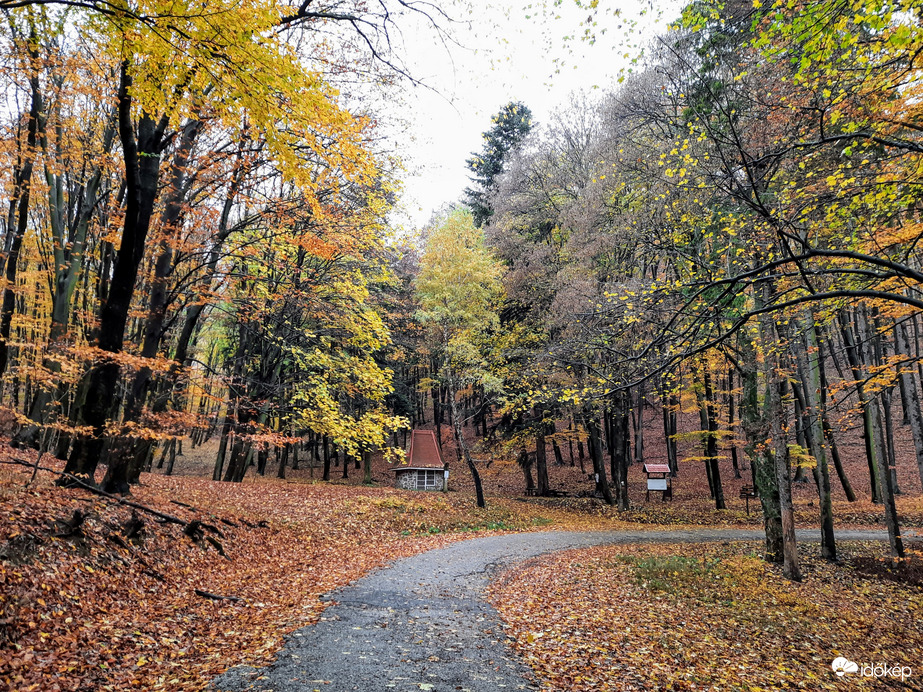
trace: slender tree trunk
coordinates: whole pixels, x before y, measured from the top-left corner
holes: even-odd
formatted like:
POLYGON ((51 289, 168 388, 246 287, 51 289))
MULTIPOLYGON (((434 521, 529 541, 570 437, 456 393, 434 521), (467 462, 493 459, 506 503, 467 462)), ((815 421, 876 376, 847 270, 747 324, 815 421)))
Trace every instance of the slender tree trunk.
POLYGON ((835 436, 829 422, 826 405, 828 388, 824 363, 826 362, 824 342, 817 333, 818 357, 820 365, 820 376, 821 380, 820 395, 822 404, 823 418, 822 423, 824 436, 829 447, 835 470, 848 501, 855 502, 857 498, 843 467, 836 441, 835 436))
MULTIPOLYGON (((771 422, 772 446, 775 472, 779 498, 782 530, 783 573, 789 580, 800 581, 801 577, 795 532, 794 511, 792 497, 791 470, 786 429, 787 416, 784 401, 787 391, 788 378, 783 370, 780 351, 787 347, 787 323, 771 323, 765 314, 762 319, 762 332, 768 351, 764 356, 767 372, 769 410, 767 416, 771 422), (773 343, 764 338, 774 332, 777 336, 773 343)), ((772 288, 768 283, 763 285, 764 301, 771 294, 772 288)))
POLYGON ((765 543, 766 547, 765 558, 768 562, 778 563, 783 561, 781 510, 777 483, 775 479, 774 461, 768 443, 770 432, 766 415, 769 404, 768 395, 764 410, 760 412, 758 392, 759 387, 756 354, 750 339, 745 336, 741 341, 743 356, 741 360, 741 376, 742 394, 740 404, 741 424, 747 440, 745 451, 750 461, 752 481, 760 500, 764 521, 765 543))
POLYGON ((170 476, 174 473, 173 472, 177 455, 177 442, 175 439, 171 441, 169 460, 167 467, 165 471, 165 475, 170 476))
MULTIPOLYGON (((892 398, 893 386, 887 386, 881 390, 879 397, 882 413, 882 425, 879 430, 891 480, 891 490, 896 495, 901 493, 898 483, 896 469, 896 461, 894 445, 892 407, 892 398)), ((882 336, 881 321, 877 308, 872 308, 872 324, 874 329, 870 331, 872 338, 872 361, 876 369, 884 366, 886 358, 886 343, 882 336)))
MULTIPOLYGON (((782 403, 786 388, 786 381, 776 373, 771 384, 770 405, 776 413, 771 416, 771 428, 773 440, 773 454, 779 495, 782 527, 783 551, 783 573, 789 580, 800 581, 801 577, 795 533, 794 511, 792 497, 790 466, 786 437, 782 420, 782 403)), ((774 369, 778 374, 778 365, 774 369)))
MULTIPOLYGON (((881 486, 882 501, 885 509, 885 521, 889 536, 892 556, 903 558, 905 554, 896 507, 894 489, 891 482, 891 475, 886 467, 886 458, 879 444, 875 444, 874 448, 875 459, 878 469, 881 486)), ((871 408, 872 427, 880 426, 880 412, 877 402, 873 400, 871 408)))
POLYGON ((532 460, 525 446, 522 446, 518 457, 517 462, 524 474, 527 493, 534 493, 535 485, 531 469, 532 467, 532 460))
POLYGON ((706 455, 713 486, 716 509, 726 509, 724 496, 720 473, 718 454, 718 429, 717 410, 715 404, 715 396, 712 385, 711 374, 706 366, 703 371, 703 379, 707 424, 706 455))
POLYGON ((472 476, 474 482, 476 494, 476 503, 479 508, 485 508, 486 506, 481 479, 477 468, 471 456, 467 445, 464 439, 461 419, 456 398, 455 387, 449 387, 448 396, 456 442, 460 457, 464 459, 472 476))
POLYGON ((552 448, 555 459, 555 466, 564 466, 565 464, 561 450, 556 438, 556 427, 554 421, 549 421, 545 429, 546 434, 551 436, 551 440, 552 448))
POLYGON ((42 123, 44 106, 39 77, 39 64, 38 41, 34 27, 31 27, 27 49, 30 65, 30 108, 26 125, 26 143, 19 155, 19 165, 14 177, 14 196, 10 203, 9 221, 16 221, 9 225, 4 243, 5 277, 6 281, 0 309, 0 375, 6 372, 9 356, 9 342, 15 305, 18 262, 23 239, 27 230, 35 152, 37 147, 39 130, 44 128, 42 123))
POLYGON ((635 408, 636 414, 634 417, 634 461, 639 464, 644 464, 644 435, 643 431, 644 423, 644 413, 646 396, 644 383, 637 386, 637 405, 635 408))
POLYGON ((891 478, 892 491, 896 495, 901 493, 897 480, 896 469, 896 460, 894 444, 892 408, 892 394, 893 388, 884 388, 880 395, 884 424, 880 433, 883 435, 883 445, 886 451, 886 457, 891 478))
POLYGON ((588 443, 589 453, 594 469, 594 474, 596 485, 596 490, 600 492, 605 502, 610 506, 615 504, 606 476, 605 465, 604 466, 600 432, 597 420, 590 412, 584 409, 584 425, 588 435, 588 443))
MULTIPOLYGON (((160 224, 163 235, 154 269, 154 275, 148 300, 148 312, 140 357, 151 359, 158 354, 163 336, 168 300, 168 282, 173 270, 173 246, 178 236, 186 195, 190 182, 186 172, 193 145, 202 125, 201 120, 195 119, 186 123, 182 130, 179 146, 173 156, 171 182, 164 209, 160 217, 160 224)), ((128 390, 123 418, 127 422, 137 422, 148 395, 152 377, 152 370, 144 365, 136 373, 128 390)), ((138 449, 131 450, 131 445, 119 445, 120 453, 127 456, 117 463, 130 463, 132 456, 137 457, 138 449)), ((131 482, 132 474, 129 469, 128 475, 131 482)))
POLYGON ((818 491, 821 525, 821 552, 823 557, 829 560, 835 560, 837 556, 834 535, 834 525, 829 473, 823 428, 825 410, 822 392, 822 382, 821 371, 824 365, 820 360, 820 351, 816 334, 813 314, 808 312, 805 324, 806 353, 800 354, 798 371, 801 376, 803 393, 805 398, 806 434, 811 452, 816 462, 813 473, 818 491))
MULTIPOLYGON (((871 441, 871 446, 879 484, 880 495, 885 511, 885 522, 887 527, 892 556, 904 557, 904 551, 895 501, 895 494, 886 454, 883 445, 884 440, 880 433, 882 427, 880 410, 877 399, 872 398, 867 407, 869 413, 867 417, 866 432, 871 441)), ((860 309, 859 333, 862 339, 864 356, 867 363, 873 363, 873 337, 866 314, 860 309)))
POLYGON ((734 368, 729 366, 727 377, 727 395, 728 417, 728 427, 730 434, 730 447, 732 466, 735 479, 740 479, 741 475, 739 466, 738 451, 736 442, 735 419, 735 400, 733 392, 734 388, 734 368))
POLYGON ((431 392, 433 401, 433 418, 436 431, 436 437, 440 452, 442 448, 442 434, 441 429, 442 417, 440 409, 440 400, 439 391, 440 387, 434 385, 431 392))
POLYGON ((535 407, 534 412, 536 419, 535 437, 536 451, 535 461, 537 480, 537 494, 541 496, 547 496, 550 486, 547 467, 546 444, 544 433, 544 425, 545 427, 543 412, 539 407, 535 407))
POLYGON ((231 436, 232 424, 230 418, 230 413, 225 418, 223 425, 217 454, 213 470, 212 480, 216 481, 220 481, 222 477, 230 434, 231 436))
POLYGON ((704 459, 704 467, 709 489, 709 498, 715 501, 716 494, 714 480, 708 454, 709 450, 709 440, 710 436, 709 427, 709 421, 705 398, 700 390, 696 388, 695 393, 697 401, 701 433, 702 435, 702 455, 704 459))
POLYGON ((278 456, 278 464, 277 477, 280 479, 285 479, 286 475, 286 470, 285 472, 289 454, 290 445, 286 443, 278 456))
POLYGON ((838 316, 841 333, 845 346, 845 350, 856 385, 857 396, 862 407, 863 417, 863 436, 870 477, 870 489, 873 503, 882 503, 878 475, 878 468, 875 458, 875 444, 876 431, 872 423, 871 409, 872 403, 870 399, 866 394, 863 384, 864 376, 862 363, 864 358, 855 338, 850 324, 842 311, 838 316))
MULTIPOLYGON (((911 430, 919 476, 923 484, 923 411, 921 407, 918 387, 912 364, 909 362, 900 364, 900 379, 902 383, 902 394, 904 410, 911 430)), ((906 324, 898 323, 895 327, 895 349, 897 354, 909 360, 910 356, 908 344, 906 324)))

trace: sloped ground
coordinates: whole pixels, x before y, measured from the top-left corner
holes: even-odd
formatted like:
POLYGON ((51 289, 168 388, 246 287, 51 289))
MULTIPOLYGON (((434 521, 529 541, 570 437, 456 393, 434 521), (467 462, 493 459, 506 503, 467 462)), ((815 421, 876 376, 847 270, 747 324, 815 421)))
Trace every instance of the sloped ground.
MULTIPOLYGON (((662 503, 658 495, 645 500, 646 478, 641 463, 629 467, 629 494, 632 510, 619 516, 619 520, 654 526, 700 525, 709 526, 762 526, 759 501, 750 499, 748 515, 745 500, 740 498, 741 487, 752 484, 750 470, 741 446, 739 450, 741 478, 735 479, 728 449, 722 450, 721 475, 727 509, 718 511, 710 497, 705 471, 701 462, 681 460, 701 455, 701 451, 690 432, 696 429, 695 417, 687 414, 679 418, 681 432, 688 436, 679 442, 680 475, 673 480, 674 500, 662 503)), ((487 496, 516 498, 547 509, 556 508, 574 516, 584 516, 594 523, 611 512, 592 497, 594 484, 585 471, 592 471, 592 463, 586 458, 582 470, 577 445, 573 445, 574 465, 570 465, 570 449, 566 443, 561 444, 564 465, 555 465, 551 445, 546 449, 551 488, 568 492, 568 498, 524 498, 525 478, 514 457, 497 447, 486 447, 467 427, 466 432, 477 460, 487 496)), ((884 526, 883 508, 871 502, 869 475, 861 433, 850 417, 849 424, 839 429, 837 440, 846 473, 858 497, 856 502, 848 503, 831 464, 831 481, 836 527, 884 526)), ((908 427, 900 425, 898 415, 895 426, 898 483, 902 492, 897 498, 899 512, 906 527, 923 528, 923 494, 908 427)), ((817 493, 810 470, 805 470, 803 482, 794 482, 793 491, 797 520, 799 527, 810 528, 819 525, 817 493)), ((213 440, 204 445, 178 456, 175 473, 180 475, 210 476, 218 441, 213 440)), ((473 482, 464 464, 458 461, 454 442, 447 427, 443 426, 443 457, 450 465, 450 493, 474 493, 473 482)), ((666 456, 663 434, 656 412, 648 410, 645 416, 644 448, 646 461, 664 463, 666 456)), ((288 478, 307 482, 321 478, 322 468, 311 466, 304 453, 299 471, 287 470, 288 478)), ((373 458, 373 480, 383 486, 391 486, 395 480, 390 466, 378 455, 373 458)), ((348 479, 341 479, 342 467, 333 467, 330 480, 335 484, 362 485, 363 471, 350 467, 348 479)), ((276 467, 271 465, 266 475, 275 475, 276 467)), ((245 482, 250 482, 255 475, 252 468, 245 482)))
MULTIPOLYGON (((0 688, 15 690, 198 690, 228 666, 237 663, 263 665, 272 660, 285 632, 316 621, 324 607, 319 596, 393 560, 473 535, 530 528, 554 522, 537 508, 497 502, 487 511, 474 511, 472 500, 464 495, 424 495, 383 488, 318 485, 262 479, 236 485, 185 477, 145 476, 131 499, 187 522, 199 520, 201 527, 187 535, 183 526, 138 511, 133 525, 133 509, 81 490, 53 488, 53 475, 41 472, 29 487, 30 469, 0 464, 0 688)), ((0 461, 27 456, 23 451, 0 448, 0 461)))

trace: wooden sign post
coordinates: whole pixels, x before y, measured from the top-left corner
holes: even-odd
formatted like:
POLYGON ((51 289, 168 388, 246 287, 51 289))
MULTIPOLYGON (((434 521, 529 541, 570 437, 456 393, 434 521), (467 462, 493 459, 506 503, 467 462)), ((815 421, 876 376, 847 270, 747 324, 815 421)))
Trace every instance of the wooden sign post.
POLYGON ((647 488, 646 501, 649 501, 651 491, 662 493, 662 501, 669 499, 672 501, 672 479, 670 475, 670 468, 668 464, 644 464, 644 470, 647 475, 647 488))

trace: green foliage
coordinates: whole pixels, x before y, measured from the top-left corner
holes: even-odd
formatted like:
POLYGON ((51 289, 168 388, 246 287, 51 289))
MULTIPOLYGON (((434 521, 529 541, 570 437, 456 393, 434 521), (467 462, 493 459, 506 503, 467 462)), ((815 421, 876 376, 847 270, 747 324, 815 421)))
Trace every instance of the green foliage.
POLYGON ((641 558, 630 558, 635 580, 638 584, 651 589, 671 593, 676 592, 707 579, 712 579, 716 568, 720 562, 719 558, 708 559, 704 557, 700 560, 679 555, 670 556, 653 556, 641 558))

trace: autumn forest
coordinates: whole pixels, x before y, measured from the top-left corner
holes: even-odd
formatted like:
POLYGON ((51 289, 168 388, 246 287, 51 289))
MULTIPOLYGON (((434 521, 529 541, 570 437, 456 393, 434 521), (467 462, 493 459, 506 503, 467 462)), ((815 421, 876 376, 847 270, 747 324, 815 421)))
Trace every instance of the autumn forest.
MULTIPOLYGON (((508 557, 484 593, 499 633, 483 645, 520 662, 529 684, 548 690, 837 689, 847 675, 858 689, 911 689, 922 671, 923 484, 923 1, 693 0, 638 45, 617 77, 539 119, 522 100, 498 104, 466 166, 471 183, 417 229, 396 222, 407 164, 386 126, 386 105, 408 89, 428 88, 400 54, 406 31, 424 31, 451 47, 459 22, 477 22, 479 7, 398 0, 132 2, 0 0, 3 98, 0 114, 0 291, 0 688, 14 690, 244 690, 277 673, 290 634, 321 644, 328 594, 403 559, 479 541, 535 535, 532 559, 508 557), (417 470, 412 431, 433 431, 441 460, 417 470), (419 485, 396 487, 402 469, 414 471, 419 485)), ((612 17, 627 34, 640 30, 625 10, 592 0, 559 0, 580 10, 579 41, 600 42, 612 17)), ((442 689, 441 653, 425 652, 429 672, 384 670, 413 689, 442 689)), ((305 664, 300 689, 363 689, 305 664)))

